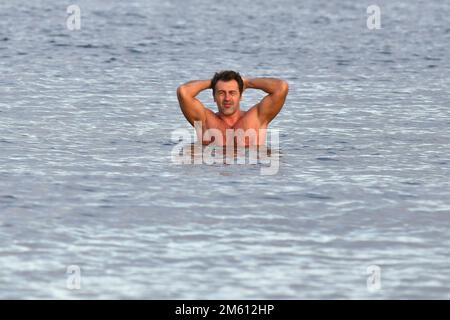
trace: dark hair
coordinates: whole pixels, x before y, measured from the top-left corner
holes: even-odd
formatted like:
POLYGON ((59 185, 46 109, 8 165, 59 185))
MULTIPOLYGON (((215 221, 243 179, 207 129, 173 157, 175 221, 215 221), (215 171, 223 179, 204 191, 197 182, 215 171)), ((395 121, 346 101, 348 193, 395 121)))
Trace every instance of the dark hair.
POLYGON ((215 74, 211 81, 211 87, 213 91, 213 96, 215 93, 215 88, 216 84, 219 80, 223 81, 227 81, 236 80, 238 84, 240 94, 241 96, 244 88, 244 84, 242 78, 239 73, 230 70, 226 70, 216 73, 215 74))

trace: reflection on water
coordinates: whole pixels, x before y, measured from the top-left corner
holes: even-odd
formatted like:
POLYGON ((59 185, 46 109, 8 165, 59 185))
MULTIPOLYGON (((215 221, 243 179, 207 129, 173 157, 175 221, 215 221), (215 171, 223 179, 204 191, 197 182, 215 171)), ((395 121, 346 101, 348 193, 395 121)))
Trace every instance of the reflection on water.
POLYGON ((174 147, 172 151, 171 160, 173 163, 181 165, 216 165, 220 164, 225 165, 264 165, 260 170, 261 175, 273 175, 278 173, 281 151, 262 145, 256 146, 241 147, 236 145, 223 146, 211 144, 206 146, 198 143, 192 143, 190 144, 181 144, 174 147))
POLYGON ((200 164, 198 163, 213 164, 221 163, 226 164, 256 164, 261 163, 265 164, 276 157, 279 158, 282 153, 280 150, 273 150, 271 148, 264 145, 241 147, 236 145, 228 146, 220 146, 211 144, 206 146, 198 143, 192 143, 174 147, 173 151, 174 157, 172 161, 176 163, 185 164, 200 164))
MULTIPOLYGON (((0 145, 0 298, 146 298, 153 299, 364 298, 450 298, 449 266, 450 218, 450 146, 448 130, 450 119, 448 100, 450 34, 445 13, 450 11, 450 2, 379 1, 382 30, 367 30, 366 4, 355 1, 293 1, 269 2, 232 0, 213 4, 205 0, 183 1, 76 1, 81 9, 81 30, 71 32, 65 28, 66 9, 52 0, 28 3, 13 0, 0 2, 0 145), (191 129, 178 107, 175 88, 188 80, 208 78, 220 69, 235 69, 245 76, 282 77, 289 82, 290 92, 284 108, 269 128, 280 129, 279 146, 257 151, 209 149, 213 164, 204 163, 204 146, 200 164, 180 165, 173 161, 173 152, 181 146, 191 164, 198 146, 172 141, 171 132, 191 129), (81 290, 68 290, 68 266, 80 267, 81 290), (369 291, 372 279, 367 270, 377 270, 382 287, 369 291)), ((244 93, 241 105, 247 110, 265 95, 250 89, 244 93)), ((216 112, 210 91, 197 97, 216 112)))

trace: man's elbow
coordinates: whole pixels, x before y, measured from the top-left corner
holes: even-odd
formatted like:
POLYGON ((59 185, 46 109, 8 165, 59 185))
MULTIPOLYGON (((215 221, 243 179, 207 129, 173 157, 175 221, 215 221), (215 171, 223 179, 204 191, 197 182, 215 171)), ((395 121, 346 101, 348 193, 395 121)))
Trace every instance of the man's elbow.
POLYGON ((279 90, 280 94, 285 95, 283 96, 287 96, 289 90, 289 86, 288 82, 284 80, 280 80, 279 90))
POLYGON ((184 94, 185 93, 185 89, 184 85, 181 85, 177 88, 176 93, 177 91, 177 96, 180 96, 184 94))
POLYGON ((187 94, 187 89, 185 85, 180 85, 177 89, 177 96, 179 100, 183 99, 187 96, 188 92, 187 94))

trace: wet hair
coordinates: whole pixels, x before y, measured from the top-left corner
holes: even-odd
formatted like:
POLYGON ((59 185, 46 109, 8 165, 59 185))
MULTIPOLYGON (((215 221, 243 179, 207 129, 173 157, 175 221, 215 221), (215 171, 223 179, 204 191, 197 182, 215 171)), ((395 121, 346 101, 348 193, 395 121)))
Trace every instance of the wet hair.
POLYGON ((213 91, 213 96, 215 93, 215 87, 217 83, 219 80, 227 82, 227 81, 236 80, 238 84, 240 94, 241 96, 244 88, 244 84, 242 78, 238 72, 233 71, 229 70, 224 70, 226 71, 221 71, 215 74, 211 81, 211 87, 213 91))

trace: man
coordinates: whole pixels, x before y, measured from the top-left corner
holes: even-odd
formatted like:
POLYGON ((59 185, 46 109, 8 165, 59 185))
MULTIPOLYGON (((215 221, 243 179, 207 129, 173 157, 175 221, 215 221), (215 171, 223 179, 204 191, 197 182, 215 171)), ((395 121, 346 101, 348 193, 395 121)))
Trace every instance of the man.
POLYGON ((204 144, 209 144, 213 142, 218 145, 228 145, 233 144, 249 146, 265 144, 266 136, 266 130, 269 124, 282 108, 288 93, 288 85, 286 81, 273 78, 243 78, 235 71, 223 71, 215 74, 212 80, 196 80, 188 82, 178 87, 177 92, 178 100, 182 111, 187 120, 195 127, 200 140, 204 144), (240 109, 240 103, 244 90, 250 88, 263 90, 268 94, 258 103, 245 112, 240 109), (219 108, 216 113, 204 106, 196 97, 201 91, 212 88, 214 100, 219 108))

